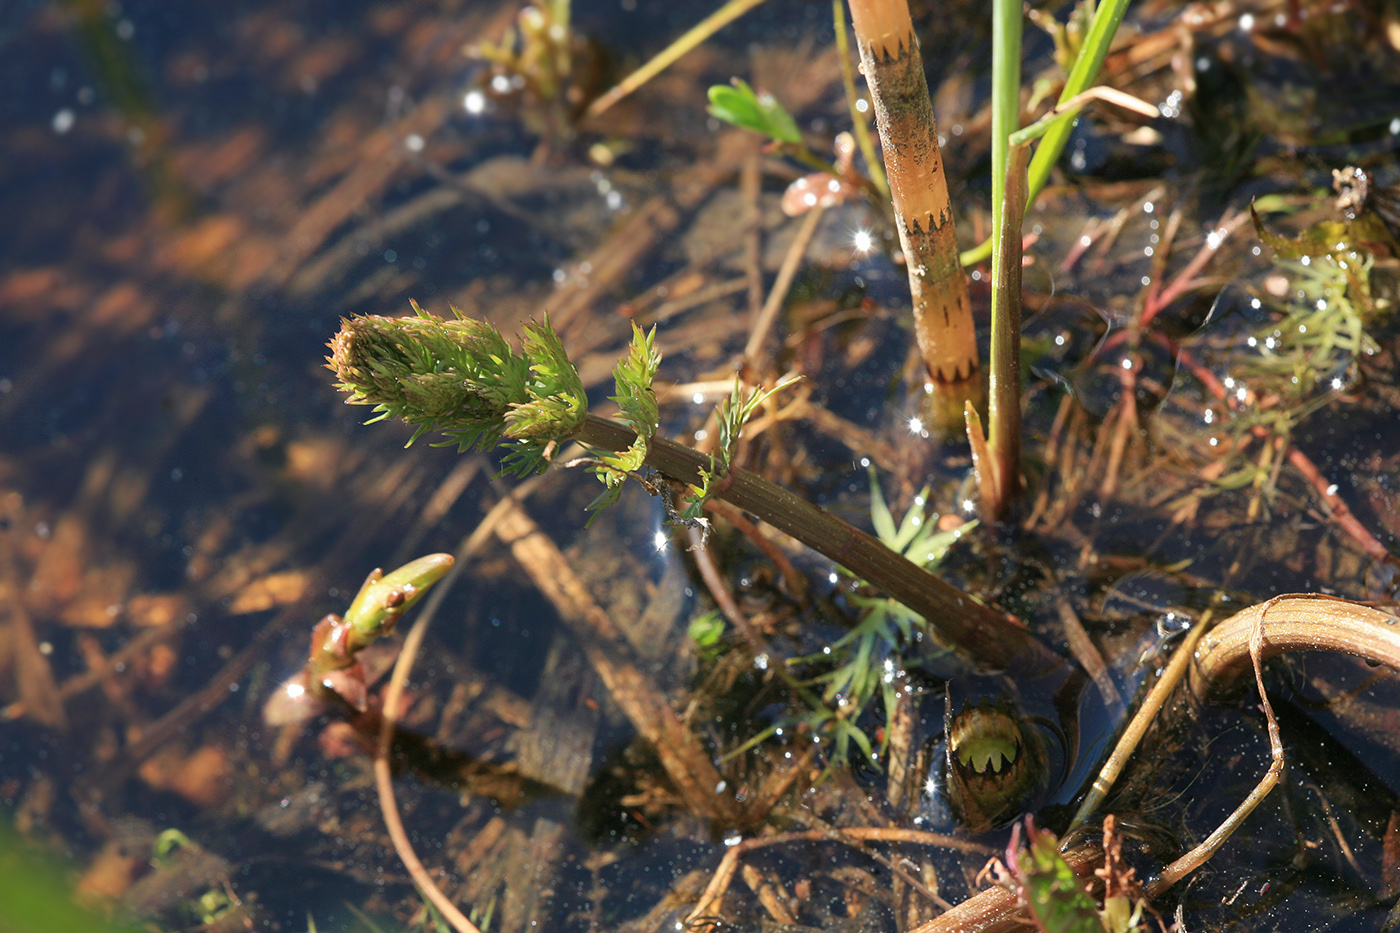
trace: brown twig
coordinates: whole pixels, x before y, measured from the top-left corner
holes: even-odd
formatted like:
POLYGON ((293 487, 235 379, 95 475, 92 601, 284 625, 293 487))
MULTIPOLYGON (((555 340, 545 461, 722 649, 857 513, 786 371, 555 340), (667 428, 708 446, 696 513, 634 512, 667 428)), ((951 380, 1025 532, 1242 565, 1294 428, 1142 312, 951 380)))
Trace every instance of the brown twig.
POLYGON ((1279 597, 1255 608, 1258 612, 1249 621, 1251 625, 1248 650, 1262 707, 1266 718, 1271 757, 1269 768, 1256 786, 1240 805, 1201 843, 1174 861, 1148 882, 1146 890, 1148 898, 1154 898, 1210 859, 1279 781, 1284 764, 1284 755, 1278 724, 1264 686, 1262 670, 1265 616, 1272 607, 1289 597, 1279 597))
POLYGON ((786 253, 776 279, 760 312, 752 325, 750 335, 744 351, 745 358, 751 363, 758 363, 758 355, 789 292, 793 280, 819 223, 826 210, 819 204, 807 213, 786 253))
POLYGON ((1191 690, 1198 697, 1234 682, 1250 658, 1251 644, 1257 633, 1263 658, 1290 651, 1327 651, 1353 655, 1400 670, 1400 618, 1396 614, 1359 603, 1320 594, 1285 595, 1244 610, 1225 620, 1205 635, 1195 653, 1195 662, 1190 671, 1191 690))
POLYGON ((400 712, 403 690, 434 613, 471 550, 471 542, 469 538, 460 549, 460 558, 418 616, 405 641, 384 694, 381 723, 373 760, 373 769, 378 799, 387 830, 397 853, 415 884, 459 933, 480 933, 479 928, 461 912, 437 885, 418 857, 404 828, 394 794, 390 760, 395 724, 400 712))
POLYGON ((943 847, 986 856, 994 854, 994 849, 957 837, 904 829, 880 827, 855 827, 843 829, 799 831, 747 839, 729 847, 705 890, 684 922, 685 929, 697 933, 717 930, 721 925, 718 914, 723 896, 729 887, 743 855, 756 849, 773 845, 800 842, 835 842, 859 848, 866 842, 899 842, 943 847))

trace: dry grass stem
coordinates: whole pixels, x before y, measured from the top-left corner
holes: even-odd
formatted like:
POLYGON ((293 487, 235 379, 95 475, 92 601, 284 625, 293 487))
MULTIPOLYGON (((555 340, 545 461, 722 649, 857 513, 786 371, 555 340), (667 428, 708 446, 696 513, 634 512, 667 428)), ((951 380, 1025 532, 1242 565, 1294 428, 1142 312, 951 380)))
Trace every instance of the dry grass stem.
POLYGON ((1229 838, 1279 781, 1284 765, 1284 755, 1278 724, 1264 686, 1262 669, 1265 617, 1271 607, 1288 597, 1280 597, 1260 606, 1254 616, 1248 642, 1248 656, 1252 664, 1256 684, 1266 720, 1271 756, 1269 768, 1256 786, 1240 805, 1201 843, 1166 867, 1145 886, 1149 898, 1155 897, 1209 860, 1229 838))
POLYGON ((1396 614, 1359 603, 1319 594, 1286 595, 1245 609, 1215 626, 1200 642, 1190 674, 1191 691, 1200 698, 1229 685, 1241 674, 1251 655, 1253 642, 1257 637, 1261 654, 1265 659, 1288 651, 1327 651, 1353 655, 1400 671, 1400 618, 1396 614))
POLYGON ((752 363, 757 361, 764 342, 773 326, 791 287, 794 278, 825 210, 824 206, 818 205, 806 214, 793 242, 789 247, 769 295, 752 327, 744 352, 745 357, 752 363))

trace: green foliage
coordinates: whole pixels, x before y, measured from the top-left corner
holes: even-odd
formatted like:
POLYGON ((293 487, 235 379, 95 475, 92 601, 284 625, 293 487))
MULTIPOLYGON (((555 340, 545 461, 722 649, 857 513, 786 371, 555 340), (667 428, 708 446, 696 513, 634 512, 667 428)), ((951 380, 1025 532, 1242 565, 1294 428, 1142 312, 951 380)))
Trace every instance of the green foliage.
POLYGON ((529 401, 512 403, 506 411, 504 432, 511 446, 505 458, 503 473, 523 476, 545 469, 545 448, 557 438, 568 435, 582 425, 587 415, 587 398, 577 369, 569 359, 560 339, 546 317, 543 323, 531 322, 524 327, 524 357, 528 360, 531 377, 525 385, 529 401))
POLYGON ((701 521, 704 504, 716 494, 719 484, 728 476, 736 450, 742 427, 763 402, 787 383, 782 383, 770 389, 755 391, 745 396, 737 377, 731 394, 720 403, 716 412, 718 441, 716 448, 710 457, 710 467, 701 470, 701 485, 691 487, 692 497, 679 517, 680 523, 693 523, 701 521))
POLYGON ((722 654, 725 648, 722 640, 726 622, 719 610, 711 610, 695 617, 688 625, 688 635, 696 648, 698 656, 705 660, 712 660, 722 654))
POLYGON ((1015 824, 1006 852, 1006 862, 993 858, 983 873, 995 875, 998 883, 1016 894, 1033 926, 1043 933, 1141 933, 1146 927, 1142 920, 1144 897, 1131 869, 1122 861, 1121 840, 1117 835, 1113 815, 1108 815, 1104 822, 1103 864, 1093 872, 1104 882, 1104 906, 1100 908, 1060 852, 1060 844, 1053 833, 1036 829, 1033 819, 1027 815, 1024 824, 1028 846, 1021 848, 1022 824, 1015 824))
POLYGON ((1038 928, 1046 933, 1104 933, 1097 907, 1058 850, 1058 841, 1052 832, 1036 830, 1028 820, 1029 838, 1027 848, 1016 853, 1017 868, 1015 872, 1028 913, 1038 928))
POLYGON ((85 933, 133 933, 144 928, 133 924, 110 921, 89 912, 76 904, 71 886, 65 880, 61 865, 33 847, 13 830, 8 814, 0 814, 0 929, 7 933, 53 933, 57 931, 81 931, 85 933))
MULTIPOLYGON (((861 612, 858 622, 821 655, 799 660, 835 659, 837 666, 816 681, 824 685, 822 705, 806 718, 810 727, 827 731, 833 744, 832 761, 845 762, 853 741, 872 763, 877 763, 877 754, 868 736, 854 722, 878 694, 882 699, 887 717, 893 713, 902 676, 896 659, 900 647, 910 642, 923 618, 890 597, 856 592, 849 595, 849 602, 861 612)), ((925 511, 930 488, 925 486, 898 524, 886 503, 873 467, 869 472, 871 487, 871 515, 873 528, 881 543, 923 567, 933 568, 956 539, 976 525, 969 524, 950 531, 939 531, 925 511)))
POLYGON ((180 849, 194 847, 194 843, 181 831, 175 828, 168 828, 158 834, 153 845, 153 861, 158 865, 167 863, 175 852, 180 849))
MULTIPOLYGON (((521 352, 515 352, 496 328, 453 309, 454 319, 439 318, 412 304, 415 316, 398 318, 368 315, 343 320, 341 330, 331 342, 328 363, 349 403, 374 406, 373 422, 396 416, 416 428, 409 443, 431 430, 441 431, 462 451, 508 444, 502 472, 523 475, 544 469, 550 448, 573 438, 588 419, 587 398, 580 377, 548 319, 525 325, 521 352)), ((619 419, 637 435, 635 441, 622 452, 594 451, 588 465, 606 489, 588 508, 595 510, 614 502, 627 475, 643 468, 660 415, 652 384, 661 362, 654 331, 646 333, 634 325, 629 352, 614 368, 619 419)), ((735 390, 718 408, 718 449, 713 453, 685 513, 671 516, 678 523, 705 526, 701 510, 729 473, 742 426, 758 406, 781 386, 745 395, 736 380, 735 390)))
POLYGON ((399 619, 418 602, 432 585, 442 579, 454 563, 452 555, 432 554, 414 560, 385 575, 378 568, 370 574, 353 600, 344 617, 344 623, 350 630, 348 648, 353 651, 366 646, 377 638, 392 633, 399 619))
POLYGON ((329 344, 332 351, 327 364, 338 378, 337 387, 349 396, 348 403, 374 406, 371 423, 395 416, 415 427, 410 443, 429 431, 442 430, 461 451, 492 448, 503 438, 506 414, 513 406, 529 404, 530 361, 513 351, 498 331, 487 322, 465 318, 453 307, 455 319, 444 320, 412 304, 416 317, 357 316, 343 321, 341 330, 329 344))
POLYGON ((587 414, 587 400, 576 368, 569 360, 548 319, 525 326, 523 353, 515 353, 496 328, 484 321, 467 318, 453 307, 454 320, 437 317, 412 304, 416 317, 357 316, 345 321, 332 343, 328 366, 338 377, 337 387, 349 395, 348 403, 373 406, 376 421, 397 417, 416 427, 409 444, 431 430, 442 431, 461 451, 491 448, 504 441, 509 447, 503 472, 523 475, 544 469, 547 444, 580 428, 587 414))
POLYGON ((708 88, 709 112, 712 116, 738 127, 760 133, 776 141, 793 145, 802 145, 802 137, 793 117, 767 92, 757 93, 744 81, 735 77, 730 85, 716 85, 708 88))
POLYGON ((626 451, 601 453, 589 468, 605 486, 605 490, 588 506, 588 510, 600 510, 616 501, 627 475, 643 466, 650 438, 654 436, 659 424, 659 413, 656 396, 652 386, 662 356, 655 346, 655 328, 645 334, 634 322, 629 353, 614 366, 614 377, 617 394, 611 397, 620 409, 619 418, 636 432, 638 438, 626 451))

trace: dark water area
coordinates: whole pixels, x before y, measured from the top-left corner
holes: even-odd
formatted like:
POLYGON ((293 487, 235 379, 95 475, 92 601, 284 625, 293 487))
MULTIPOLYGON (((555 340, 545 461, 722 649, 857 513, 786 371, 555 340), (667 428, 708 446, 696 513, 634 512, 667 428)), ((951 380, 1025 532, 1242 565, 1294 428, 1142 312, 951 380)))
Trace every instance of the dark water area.
MULTIPOLYGON (((597 653, 507 532, 469 539, 516 480, 493 481, 497 459, 435 446, 344 404, 322 364, 343 316, 461 308, 510 334, 550 312, 600 408, 633 320, 659 329, 663 432, 697 440, 800 224, 777 209, 785 186, 806 171, 706 115, 704 88, 740 76, 785 102, 822 158, 849 122, 827 3, 768 0, 605 115, 571 123, 580 102, 531 102, 466 51, 516 23, 516 4, 249 2, 203 5, 72 2, 0 7, 0 337, 0 814, 0 855, 52 858, 62 896, 150 930, 436 929, 383 828, 364 720, 324 714, 296 727, 267 725, 263 705, 304 662, 312 625, 346 606, 369 571, 440 551, 459 556, 412 674, 393 786, 411 838, 434 876, 483 930, 679 930, 728 851, 765 833, 809 833, 746 853, 723 907, 732 929, 909 930, 941 910, 900 875, 908 865, 938 897, 958 903, 1009 830, 960 831, 934 765, 920 803, 887 805, 890 763, 834 762, 828 733, 773 671, 787 666, 820 696, 824 652, 860 622, 863 592, 824 559, 784 538, 775 545, 808 581, 804 591, 744 536, 723 525, 708 551, 766 650, 724 625, 688 543, 638 485, 587 528, 593 479, 559 467, 521 488, 521 506, 616 627, 626 664, 597 653), (636 708, 673 713, 743 819, 715 818, 677 786, 636 708), (972 852, 903 843, 856 851, 810 834, 870 826, 960 834, 972 852), (628 695, 618 669, 652 691, 628 695)), ((1333 267, 1276 261, 1247 220, 1249 199, 1262 197, 1269 228, 1293 233, 1331 214, 1331 169, 1355 163, 1393 184, 1400 137, 1400 23, 1390 6, 1357 2, 1341 10, 1268 3, 1192 14, 1166 2, 1134 6, 1108 79, 1163 113, 1135 123, 1108 107, 1088 110, 1026 227, 1026 503, 1010 532, 970 526, 943 560, 948 579, 1026 621, 1060 656, 1072 655, 1060 603, 1077 612, 1126 702, 1164 661, 1181 620, 1303 591, 1393 606, 1400 539, 1400 348, 1394 259, 1378 249, 1366 299, 1333 267), (1142 313, 1203 248, 1210 255, 1148 326, 1142 313), (1336 518, 1342 502, 1370 541, 1336 518)), ((745 453, 747 466, 869 529, 871 465, 898 520, 925 486, 926 519, 952 530, 974 513, 966 442, 939 438, 923 421, 903 268, 854 237, 893 238, 879 212, 854 200, 824 214, 767 349, 769 375, 803 374, 790 406, 745 453)), ((1290 761, 1282 784, 1206 868, 1158 901, 1196 930, 1385 930, 1400 884, 1396 684, 1381 666, 1296 653, 1267 669, 1290 761)), ((1252 686, 1203 710, 1174 708, 1115 800, 1145 876, 1211 831, 1263 774, 1270 751, 1252 686)), ((1047 727, 1055 775, 1039 793, 1042 822, 1060 831, 1124 713, 1095 694, 969 675, 963 664, 911 637, 878 657, 917 700, 908 747, 926 755, 942 741, 944 701, 1021 690, 1040 726, 1071 708, 1082 736, 1047 727)), ((964 247, 987 230, 989 35, 980 4, 916 5, 964 247)), ((584 98, 609 87, 714 9, 713 3, 574 2, 574 82, 584 98)), ((1054 74, 1052 42, 1027 27, 1026 82, 1054 74)), ((851 723, 878 739, 895 731, 878 699, 851 723)), ((985 330, 986 265, 971 283, 985 330)))

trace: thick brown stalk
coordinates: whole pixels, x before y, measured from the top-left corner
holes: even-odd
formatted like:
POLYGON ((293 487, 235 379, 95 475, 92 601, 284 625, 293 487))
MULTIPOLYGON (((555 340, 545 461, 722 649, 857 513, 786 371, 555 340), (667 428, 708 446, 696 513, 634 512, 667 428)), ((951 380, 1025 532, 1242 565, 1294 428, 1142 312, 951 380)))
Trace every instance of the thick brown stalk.
POLYGON ((978 353, 966 281, 960 263, 954 225, 933 110, 906 0, 849 0, 865 78, 871 93, 901 245, 908 268, 917 342, 934 383, 955 383, 971 378, 978 369, 978 353))
MULTIPOLYGON (((937 638, 984 666, 1002 670, 1015 662, 1036 673, 1067 663, 1051 652, 1024 627, 881 544, 878 540, 750 471, 734 469, 717 494, 844 567, 926 618, 937 638)), ((652 438, 645 462, 668 478, 689 484, 699 484, 701 470, 710 467, 709 457, 689 448, 660 438, 652 438)), ((626 450, 636 437, 625 425, 590 414, 575 439, 582 443, 610 451, 626 450)))

